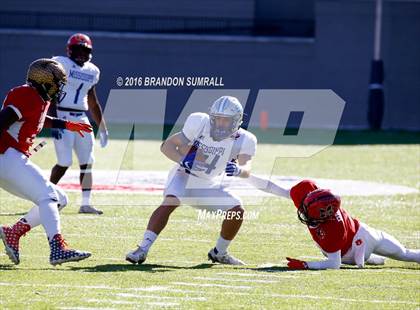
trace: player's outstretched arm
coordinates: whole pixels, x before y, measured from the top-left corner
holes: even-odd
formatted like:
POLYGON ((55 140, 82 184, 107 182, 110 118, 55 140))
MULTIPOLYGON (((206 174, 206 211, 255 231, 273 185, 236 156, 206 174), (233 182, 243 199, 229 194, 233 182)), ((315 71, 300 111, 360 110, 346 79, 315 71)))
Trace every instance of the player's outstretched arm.
POLYGON ((14 109, 10 107, 6 107, 0 111, 0 131, 9 129, 10 126, 14 123, 19 120, 20 117, 14 109))
POLYGON ((261 177, 259 177, 253 174, 250 174, 249 178, 247 179, 249 183, 258 189, 271 194, 285 198, 290 199, 290 190, 282 187, 272 182, 268 179, 261 177))
POLYGON ((340 269, 341 263, 341 250, 337 251, 338 252, 328 253, 327 260, 315 261, 310 261, 308 262, 288 257, 286 257, 287 261, 288 261, 287 265, 290 270, 300 270, 309 269, 313 270, 336 269, 340 269))

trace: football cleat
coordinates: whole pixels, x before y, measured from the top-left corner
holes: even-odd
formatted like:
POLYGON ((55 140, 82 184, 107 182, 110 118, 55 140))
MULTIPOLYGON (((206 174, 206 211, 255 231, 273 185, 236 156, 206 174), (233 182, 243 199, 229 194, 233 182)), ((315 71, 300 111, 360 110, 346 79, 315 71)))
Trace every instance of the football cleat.
POLYGON ((145 261, 147 256, 147 252, 145 251, 140 247, 138 247, 138 248, 130 252, 126 255, 126 260, 131 263, 134 264, 141 264, 145 261))
POLYGON ((49 241, 50 247, 50 264, 54 266, 60 264, 70 262, 74 262, 83 260, 91 256, 91 253, 79 251, 77 250, 69 249, 67 244, 61 234, 57 234, 49 241))
POLYGON ((30 225, 29 225, 20 221, 11 227, 5 226, 0 227, 0 237, 3 241, 5 247, 6 253, 12 262, 16 265, 20 263, 19 252, 19 240, 21 236, 22 236, 31 229, 30 225))
POLYGON ((91 214, 102 215, 103 213, 103 211, 101 210, 99 210, 90 205, 84 205, 82 206, 81 206, 78 213, 83 214, 91 214))
POLYGON ((208 256, 208 260, 210 260, 214 263, 226 264, 231 265, 244 265, 246 264, 242 261, 234 257, 228 253, 227 252, 223 254, 219 253, 218 254, 218 249, 214 248, 209 251, 208 256))
POLYGON ((373 254, 371 254, 369 258, 366 260, 366 264, 369 265, 384 265, 385 263, 385 259, 384 257, 373 254))

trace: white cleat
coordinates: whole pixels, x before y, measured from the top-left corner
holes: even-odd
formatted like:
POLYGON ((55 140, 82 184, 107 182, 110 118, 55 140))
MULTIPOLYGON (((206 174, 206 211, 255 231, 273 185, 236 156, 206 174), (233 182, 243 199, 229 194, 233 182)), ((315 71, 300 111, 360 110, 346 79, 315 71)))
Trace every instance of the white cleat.
POLYGON ((216 248, 214 248, 209 251, 208 255, 208 259, 212 261, 214 263, 226 264, 231 265, 244 265, 246 264, 242 261, 234 257, 228 253, 227 252, 222 254, 218 252, 216 248))
POLYGON ((147 256, 147 252, 145 251, 140 247, 138 247, 138 248, 130 252, 126 255, 126 260, 131 263, 134 264, 141 264, 145 261, 147 256))
POLYGON ((369 265, 384 265, 385 263, 385 259, 384 257, 372 254, 368 259, 367 261, 366 259, 366 264, 369 265))

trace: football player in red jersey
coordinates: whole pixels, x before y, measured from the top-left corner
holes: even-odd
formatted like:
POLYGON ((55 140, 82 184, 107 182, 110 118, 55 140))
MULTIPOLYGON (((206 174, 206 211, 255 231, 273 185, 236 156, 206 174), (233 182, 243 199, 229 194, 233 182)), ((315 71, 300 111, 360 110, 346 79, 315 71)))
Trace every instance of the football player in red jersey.
POLYGON ((384 232, 370 227, 351 216, 341 205, 341 199, 328 190, 318 188, 314 181, 304 180, 292 187, 289 191, 270 181, 250 175, 250 182, 258 188, 276 195, 292 199, 297 210, 299 220, 306 225, 313 239, 327 259, 320 261, 304 261, 287 257, 289 269, 339 269, 341 264, 356 265, 362 269, 365 264, 380 265, 384 264, 384 257, 403 261, 420 263, 420 250, 407 249, 397 240, 392 236, 384 232))
POLYGON ((32 228, 42 224, 46 232, 51 249, 50 262, 53 265, 89 258, 90 253, 69 249, 61 234, 60 225, 59 209, 65 206, 67 202, 67 197, 61 189, 45 179, 40 169, 29 160, 30 150, 34 139, 43 127, 52 128, 63 128, 83 134, 93 131, 90 125, 46 116, 51 101, 59 101, 64 95, 62 89, 67 80, 64 68, 56 61, 49 59, 39 59, 30 64, 27 75, 27 84, 13 88, 7 95, 0 111, 0 187, 17 196, 32 201, 35 205, 25 216, 12 226, 0 226, 0 237, 4 243, 7 254, 14 264, 19 264, 19 239, 32 228))

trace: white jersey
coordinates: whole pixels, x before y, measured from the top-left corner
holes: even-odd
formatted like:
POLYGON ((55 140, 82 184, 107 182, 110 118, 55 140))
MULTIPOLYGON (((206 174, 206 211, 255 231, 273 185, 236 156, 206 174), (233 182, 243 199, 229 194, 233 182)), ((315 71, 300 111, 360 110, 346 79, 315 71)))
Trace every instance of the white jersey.
POLYGON ((77 110, 87 111, 88 109, 87 95, 89 90, 98 83, 100 74, 99 68, 91 62, 87 62, 81 67, 68 57, 61 56, 57 56, 52 58, 61 63, 66 71, 67 78, 67 82, 63 89, 66 93, 64 100, 56 105, 59 107, 69 108, 77 110))
POLYGON ((256 153, 257 141, 256 137, 251 133, 246 130, 241 128, 234 134, 232 136, 221 141, 214 141, 210 135, 210 119, 208 114, 204 113, 192 113, 187 119, 182 130, 183 135, 206 157, 205 165, 199 170, 194 169, 193 174, 201 178, 208 179, 212 179, 224 173, 227 163, 237 158, 239 154, 247 154, 254 157, 256 153))

